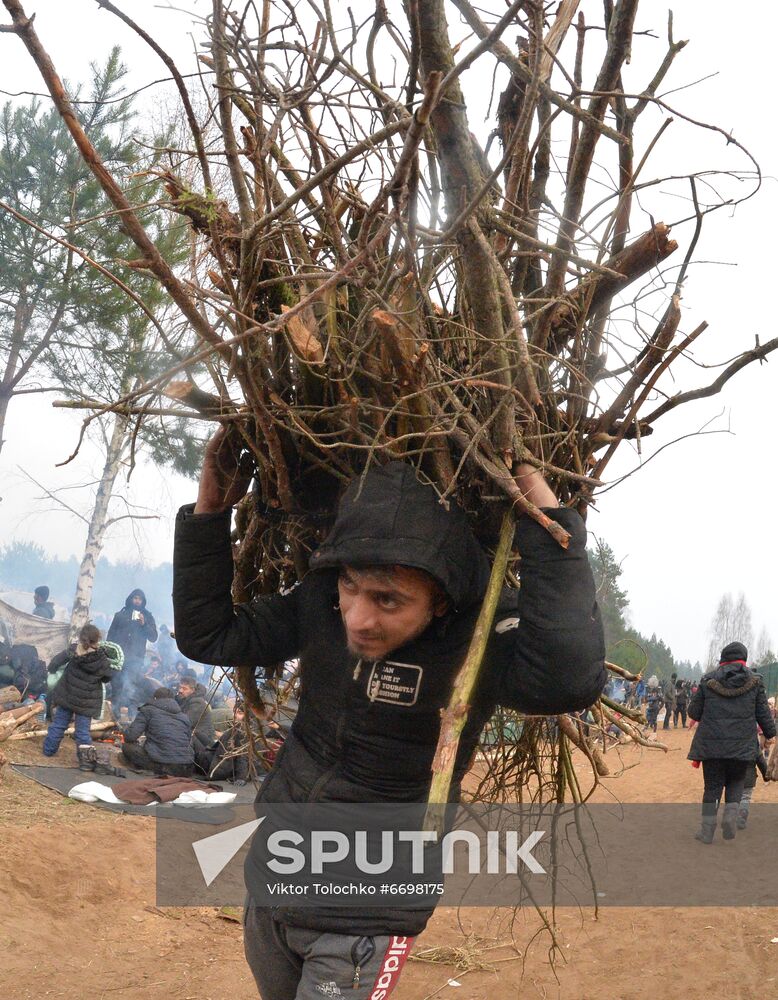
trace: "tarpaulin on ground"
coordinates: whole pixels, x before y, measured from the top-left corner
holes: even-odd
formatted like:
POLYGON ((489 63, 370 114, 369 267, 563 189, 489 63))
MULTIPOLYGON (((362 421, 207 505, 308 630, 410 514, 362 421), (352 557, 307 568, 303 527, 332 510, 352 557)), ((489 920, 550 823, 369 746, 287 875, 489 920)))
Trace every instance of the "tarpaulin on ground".
MULTIPOLYGON (((186 815, 194 822, 218 824, 232 821, 232 805, 240 805, 246 808, 253 802, 256 795, 256 786, 250 783, 245 786, 235 786, 228 782, 211 782, 224 790, 235 794, 234 803, 215 805, 188 805, 175 806, 171 803, 143 806, 123 802, 113 803, 99 800, 89 804, 111 811, 154 816, 158 818, 181 817, 180 810, 192 810, 186 815)), ((12 762, 10 766, 17 773, 65 796, 76 784, 95 777, 88 772, 81 772, 77 768, 52 765, 17 763, 12 762)), ((126 780, 126 778, 112 775, 100 775, 98 781, 109 788, 126 780)), ((137 777, 137 772, 128 771, 128 776, 137 777)))
POLYGON ((47 662, 67 647, 70 628, 69 622, 59 622, 46 619, 18 610, 0 599, 0 638, 4 638, 12 644, 29 644, 35 646, 41 659, 47 662))

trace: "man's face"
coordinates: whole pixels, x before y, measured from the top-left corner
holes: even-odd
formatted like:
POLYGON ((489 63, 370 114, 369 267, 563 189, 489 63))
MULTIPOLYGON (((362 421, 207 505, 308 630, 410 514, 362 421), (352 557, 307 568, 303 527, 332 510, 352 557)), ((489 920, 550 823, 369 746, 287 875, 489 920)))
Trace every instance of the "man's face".
POLYGON ((447 600, 434 580, 427 574, 418 570, 401 566, 370 570, 359 570, 346 566, 341 569, 338 582, 340 610, 350 651, 356 655, 371 660, 383 659, 393 650, 412 640, 424 631, 434 617, 443 616, 447 607, 447 600))
POLYGON ((132 602, 133 606, 137 609, 139 609, 142 607, 143 601, 140 595, 134 595, 132 602))
POLYGON ((185 698, 191 695, 194 691, 194 687, 189 683, 185 682, 181 682, 178 689, 181 696, 185 698))

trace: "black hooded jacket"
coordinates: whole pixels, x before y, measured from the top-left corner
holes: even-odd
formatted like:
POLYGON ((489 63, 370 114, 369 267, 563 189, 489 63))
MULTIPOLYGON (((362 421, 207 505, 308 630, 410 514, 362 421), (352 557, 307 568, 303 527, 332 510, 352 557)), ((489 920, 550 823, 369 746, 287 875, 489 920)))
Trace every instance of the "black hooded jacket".
MULTIPOLYGON (((453 682, 466 654, 488 578, 489 565, 459 508, 443 509, 432 489, 421 484, 410 467, 395 461, 370 473, 346 491, 332 533, 311 558, 311 571, 293 591, 233 607, 231 591, 233 572, 229 514, 195 515, 184 507, 177 518, 174 569, 175 635, 180 649, 193 660, 224 665, 251 663, 266 667, 299 656, 302 688, 298 713, 288 738, 261 790, 262 801, 425 801, 430 786, 431 765, 440 729, 440 712, 449 702, 453 682), (349 652, 337 600, 338 565, 402 564, 425 570, 438 580, 452 601, 454 610, 382 662, 364 662, 349 652)), ((535 522, 523 516, 517 524, 516 543, 521 556, 521 590, 504 592, 456 760, 455 782, 461 782, 482 729, 498 703, 530 714, 547 715, 587 708, 596 700, 605 683, 603 634, 586 550, 586 530, 576 511, 556 507, 545 512, 572 533, 568 549, 563 549, 535 522)), ((376 910, 356 921, 352 912, 283 909, 277 915, 288 923, 344 933, 413 934, 422 930, 430 913, 376 910)))
POLYGON ((769 740, 776 736, 776 726, 770 711, 761 676, 749 669, 743 661, 722 662, 717 669, 704 676, 688 707, 688 715, 698 722, 687 759, 700 761, 717 758, 755 761, 760 751, 757 736, 757 723, 769 740))
POLYGON ((191 744, 192 728, 188 716, 173 698, 158 698, 139 706, 138 713, 132 723, 124 732, 124 737, 127 742, 136 742, 145 734, 145 748, 149 756, 155 761, 167 764, 191 764, 195 758, 191 744))
POLYGON ((65 671, 53 690, 51 697, 54 707, 62 707, 77 714, 98 719, 102 710, 104 690, 102 685, 111 679, 114 673, 107 655, 102 649, 92 650, 81 655, 76 652, 76 645, 72 646, 52 659, 48 667, 49 673, 56 673, 63 664, 67 664, 65 671))
POLYGON ((215 739, 215 731, 206 689, 202 684, 197 683, 192 694, 186 697, 177 696, 176 700, 181 709, 190 721, 195 749, 203 749, 211 745, 215 739))
POLYGON ((120 645, 125 655, 124 670, 142 664, 145 656, 147 642, 154 642, 157 638, 157 628, 153 615, 147 610, 145 594, 141 589, 135 589, 128 596, 122 609, 115 614, 106 639, 120 645), (144 617, 144 623, 133 619, 133 611, 141 610, 144 617), (138 594, 142 599, 141 609, 136 609, 133 604, 133 599, 138 594))

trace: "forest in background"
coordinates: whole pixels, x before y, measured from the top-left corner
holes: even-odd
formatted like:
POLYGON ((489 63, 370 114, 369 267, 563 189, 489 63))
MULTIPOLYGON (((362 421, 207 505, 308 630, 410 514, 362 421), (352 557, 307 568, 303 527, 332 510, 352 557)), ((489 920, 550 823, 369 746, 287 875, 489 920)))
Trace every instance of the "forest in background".
MULTIPOLYGON (((139 586, 146 594, 148 606, 159 624, 165 623, 172 626, 172 563, 166 562, 153 567, 146 566, 141 562, 113 562, 101 558, 97 565, 91 615, 99 626, 103 615, 110 621, 113 614, 122 607, 129 592, 139 586)), ((74 555, 67 559, 51 557, 41 546, 31 542, 15 541, 0 548, 0 593, 14 590, 32 592, 36 586, 44 584, 50 587, 52 602, 69 610, 72 604, 79 570, 79 561, 74 555)), ((33 610, 25 607, 19 610, 33 610)))

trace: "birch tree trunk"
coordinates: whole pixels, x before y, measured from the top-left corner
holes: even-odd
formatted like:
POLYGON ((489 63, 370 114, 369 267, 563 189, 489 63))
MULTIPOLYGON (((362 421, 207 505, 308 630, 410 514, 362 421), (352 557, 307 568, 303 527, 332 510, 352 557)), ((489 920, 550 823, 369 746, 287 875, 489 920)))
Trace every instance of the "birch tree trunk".
POLYGON ((128 417, 117 413, 113 426, 106 453, 106 458, 88 528, 85 550, 80 565, 70 624, 74 633, 88 621, 97 562, 102 551, 106 531, 111 522, 108 514, 109 506, 127 438, 128 417))

